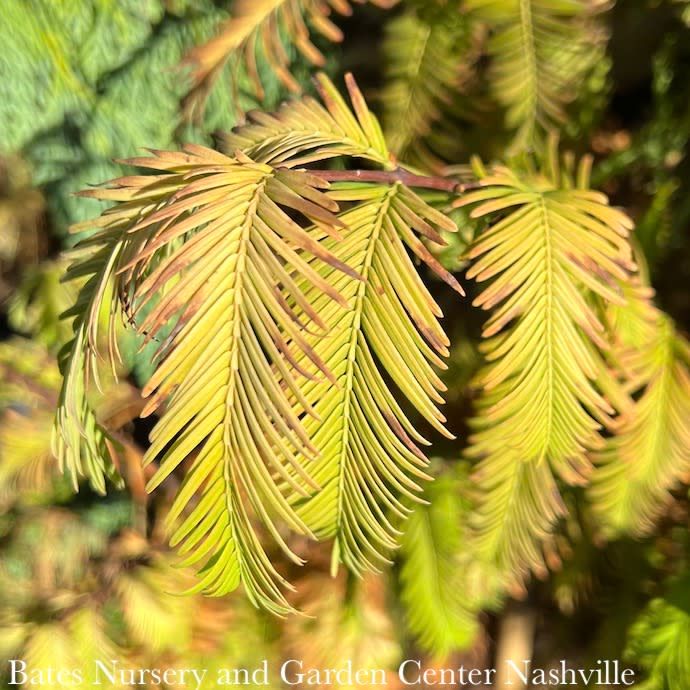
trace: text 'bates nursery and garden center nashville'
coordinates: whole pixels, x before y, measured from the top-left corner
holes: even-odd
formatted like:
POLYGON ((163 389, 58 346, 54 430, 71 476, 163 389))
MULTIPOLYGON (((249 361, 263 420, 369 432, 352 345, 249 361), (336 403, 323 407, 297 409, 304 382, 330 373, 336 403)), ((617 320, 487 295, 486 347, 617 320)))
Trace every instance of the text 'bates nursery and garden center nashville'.
POLYGON ((504 668, 474 668, 463 666, 452 668, 425 667, 418 659, 408 659, 402 662, 395 671, 378 668, 355 668, 351 661, 347 661, 339 668, 314 668, 297 659, 289 659, 273 669, 268 660, 263 660, 255 668, 224 668, 211 670, 204 668, 131 668, 116 660, 94 660, 92 668, 31 668, 24 659, 9 660, 9 685, 78 687, 101 686, 150 686, 161 685, 203 690, 226 686, 269 686, 278 681, 287 686, 315 687, 330 686, 385 686, 391 684, 407 686, 445 686, 452 685, 482 687, 493 687, 500 676, 504 685, 525 686, 578 686, 592 684, 607 686, 632 686, 635 681, 634 670, 623 667, 618 660, 599 660, 589 668, 575 667, 562 660, 546 668, 536 667, 531 660, 504 660, 504 668))

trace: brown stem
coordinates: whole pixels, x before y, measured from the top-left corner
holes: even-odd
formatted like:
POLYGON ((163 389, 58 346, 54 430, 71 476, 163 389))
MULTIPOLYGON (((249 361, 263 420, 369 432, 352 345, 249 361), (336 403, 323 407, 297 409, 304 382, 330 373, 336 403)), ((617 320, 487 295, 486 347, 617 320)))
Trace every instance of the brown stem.
POLYGON ((379 182, 386 183, 401 182, 411 187, 433 189, 450 193, 459 193, 480 187, 479 183, 461 183, 444 177, 417 175, 401 169, 391 171, 353 170, 308 170, 309 173, 327 181, 348 181, 379 182))

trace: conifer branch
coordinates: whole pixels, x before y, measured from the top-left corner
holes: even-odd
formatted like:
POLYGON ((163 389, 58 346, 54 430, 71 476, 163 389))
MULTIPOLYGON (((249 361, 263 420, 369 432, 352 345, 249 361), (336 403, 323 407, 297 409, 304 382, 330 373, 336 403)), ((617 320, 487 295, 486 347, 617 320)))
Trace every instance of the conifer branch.
POLYGON ((356 182, 354 181, 385 183, 391 184, 396 182, 400 182, 410 187, 424 188, 453 193, 458 193, 481 188, 481 183, 460 183, 454 180, 437 176, 418 175, 399 168, 393 171, 359 170, 309 170, 309 173, 329 182, 341 181, 356 182))

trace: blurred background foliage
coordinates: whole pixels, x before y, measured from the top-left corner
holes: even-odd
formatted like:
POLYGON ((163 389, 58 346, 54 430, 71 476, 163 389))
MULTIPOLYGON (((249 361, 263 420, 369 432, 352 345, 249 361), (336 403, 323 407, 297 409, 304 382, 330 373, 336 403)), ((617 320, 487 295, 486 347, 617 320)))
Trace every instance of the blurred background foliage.
MULTIPOLYGON (((307 615, 280 621, 254 610, 241 594, 217 599, 180 595, 186 575, 171 568, 161 525, 175 487, 148 498, 140 462, 150 426, 136 417, 141 408, 138 388, 150 373, 151 352, 126 331, 119 334, 126 367, 121 382, 106 381, 104 392, 92 391, 99 418, 113 428, 126 489, 102 499, 85 489, 76 496, 58 472, 50 450, 50 431, 60 380, 56 355, 70 334, 57 316, 73 303, 76 287, 59 282, 65 266, 59 252, 75 242, 67 227, 99 213, 101 203, 72 193, 124 173, 119 160, 145 147, 167 149, 191 141, 213 145, 215 131, 231 129, 250 108, 271 109, 292 92, 312 89, 309 78, 315 64, 335 75, 352 69, 383 122, 393 151, 424 169, 467 175, 470 153, 493 159, 525 146, 539 148, 538 128, 556 125, 567 149, 594 153, 593 183, 632 214, 658 302, 683 333, 690 324, 690 97, 690 4, 681 0, 620 0, 616 3, 562 0, 566 11, 557 23, 544 16, 544 38, 532 56, 543 69, 532 74, 523 49, 508 46, 518 3, 475 0, 402 0, 398 2, 293 2, 311 29, 310 43, 296 46, 284 24, 277 21, 269 38, 253 42, 251 55, 211 56, 203 49, 249 6, 244 0, 4 0, 0 25, 0 623, 0 658, 24 657, 32 666, 79 666, 94 658, 122 659, 133 666, 253 666, 263 659, 302 658, 308 666, 333 667, 350 658, 356 665, 395 668, 402 658, 422 654, 429 664, 491 665, 514 633, 529 635, 535 662, 546 666, 562 658, 582 665, 602 657, 626 660, 650 690, 690 689, 690 549, 687 488, 678 488, 642 538, 624 530, 603 537, 582 490, 566 491, 571 516, 559 529, 550 558, 551 571, 522 591, 508 589, 488 564, 476 562, 466 537, 473 488, 467 463, 458 459, 457 445, 438 444, 429 504, 413 513, 395 563, 388 572, 363 579, 330 578, 328 548, 304 544, 311 571, 294 576, 299 588, 294 601, 307 615)), ((473 396, 470 382, 482 361, 476 347, 482 318, 439 287, 436 291, 454 347, 446 374, 449 428, 464 439, 473 396)), ((457 209, 458 233, 439 257, 451 271, 464 270, 463 252, 481 226, 457 209)), ((536 18, 547 4, 533 1, 536 18)))

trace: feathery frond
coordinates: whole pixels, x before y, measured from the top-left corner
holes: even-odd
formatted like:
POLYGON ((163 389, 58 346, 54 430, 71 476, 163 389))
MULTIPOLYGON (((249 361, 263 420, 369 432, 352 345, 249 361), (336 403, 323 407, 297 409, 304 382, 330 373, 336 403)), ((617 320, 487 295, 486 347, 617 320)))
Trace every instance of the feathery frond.
MULTIPOLYGON (((75 611, 59 621, 27 625, 26 640, 22 654, 29 668, 39 670, 44 674, 48 673, 47 669, 78 669, 82 675, 83 683, 91 685, 97 681, 106 688, 122 688, 120 684, 113 684, 101 674, 96 679, 96 669, 95 660, 101 660, 107 663, 117 660, 122 663, 122 655, 105 632, 105 623, 100 612, 88 606, 79 606, 75 611)), ((43 684, 49 687, 62 687, 64 683, 51 683, 46 680, 43 684)))
MULTIPOLYGON (((353 669, 381 669, 386 671, 387 684, 395 684, 398 678, 394 670, 400 661, 401 650, 393 623, 386 609, 386 587, 384 577, 369 574, 360 579, 341 572, 337 578, 330 578, 325 574, 313 574, 302 580, 295 605, 307 615, 290 617, 285 623, 283 635, 287 643, 286 658, 301 660, 304 669, 342 668, 345 663, 351 662, 353 669)), ((336 683, 336 687, 346 690, 350 685, 336 683)))
POLYGON ((322 103, 308 96, 283 104, 277 113, 249 112, 248 117, 249 123, 228 134, 219 135, 220 148, 230 156, 239 149, 258 163, 289 168, 300 167, 314 162, 345 156, 364 159, 390 169, 394 167, 384 136, 378 123, 369 110, 352 76, 348 73, 345 78, 352 105, 352 110, 329 79, 323 74, 317 74, 315 81, 322 103))
POLYGON ((687 576, 675 583, 665 596, 653 599, 630 629, 625 655, 646 672, 647 678, 635 685, 643 690, 684 690, 690 677, 690 595, 690 583, 687 576))
MULTIPOLYGON (((439 356, 446 356, 448 341, 437 323, 440 311, 422 284, 405 247, 460 292, 459 284, 434 258, 417 236, 444 244, 438 232, 455 230, 455 224, 402 184, 335 184, 327 193, 335 201, 353 206, 338 217, 347 230, 345 241, 327 237, 320 238, 321 245, 363 278, 359 282, 328 268, 321 270, 324 281, 337 286, 349 303, 347 311, 327 307, 327 299, 316 286, 304 291, 308 301, 325 322, 327 335, 307 336, 310 346, 334 375, 337 384, 306 380, 301 387, 317 414, 304 422, 306 431, 320 454, 311 471, 322 490, 298 509, 300 515, 319 537, 335 538, 333 569, 340 560, 356 571, 375 570, 385 559, 385 553, 397 545, 395 528, 379 507, 379 502, 400 516, 406 513, 398 497, 418 491, 425 461, 416 443, 424 443, 388 390, 382 374, 387 373, 414 407, 441 432, 444 419, 436 407, 442 400, 437 392, 443 387, 429 364, 444 366, 439 356)), ((377 120, 373 117, 351 77, 346 78, 354 114, 324 76, 317 81, 325 108, 309 98, 283 106, 276 116, 253 115, 253 123, 222 139, 226 150, 239 149, 263 162, 293 167, 335 157, 365 158, 388 169, 392 161, 377 120), (311 123, 322 123, 317 131, 311 123)))
MULTIPOLYGON (((259 53, 285 87, 294 93, 300 91, 299 84, 290 72, 291 50, 293 46, 311 65, 323 67, 326 59, 311 40, 311 29, 330 41, 339 42, 344 38, 342 32, 330 18, 331 12, 349 16, 352 12, 352 0, 234 0, 231 10, 231 17, 220 26, 218 33, 213 39, 192 49, 182 63, 191 68, 192 87, 185 100, 184 108, 189 116, 202 106, 208 93, 228 60, 236 59, 236 68, 244 68, 253 82, 256 95, 262 99, 263 91, 257 63, 259 53)), ((389 0, 369 0, 383 7, 393 5, 389 0)), ((360 3, 368 0, 355 0, 360 3)))
MULTIPOLYGON (((422 415, 441 430, 442 417, 436 408, 441 383, 426 362, 443 365, 437 354, 445 355, 448 342, 438 324, 439 311, 420 281, 406 251, 405 246, 458 290, 457 283, 435 260, 415 235, 424 235, 441 243, 439 231, 455 231, 455 225, 400 183, 388 185, 338 184, 329 189, 328 197, 353 206, 338 217, 347 229, 346 242, 323 236, 321 245, 362 277, 361 283, 327 268, 322 277, 336 286, 351 304, 346 312, 328 307, 327 298, 314 287, 305 292, 308 301, 325 320, 327 335, 308 336, 310 345, 336 377, 337 384, 306 380, 302 386, 305 396, 313 402, 317 417, 305 421, 305 429, 320 453, 312 474, 322 490, 300 507, 299 514, 319 537, 335 537, 333 569, 340 559, 357 572, 378 567, 388 551, 396 546, 395 529, 378 506, 379 501, 401 516, 406 512, 395 493, 407 494, 419 488, 415 482, 422 477, 423 457, 414 442, 421 441, 388 391, 377 361, 422 415)), ((253 115, 254 123, 222 139, 226 150, 238 148, 266 163, 293 166, 341 156, 364 158, 390 168, 391 158, 379 126, 350 77, 346 78, 354 114, 328 81, 320 76, 318 84, 326 109, 309 98, 284 106, 276 116, 253 115), (318 131, 312 131, 315 120, 323 123, 318 131)))
POLYGON ((55 667, 62 668, 77 668, 79 663, 78 655, 68 631, 57 622, 50 622, 43 625, 37 626, 30 630, 22 655, 28 665, 32 668, 42 669, 55 667))
MULTIPOLYGON (((296 460, 297 452, 313 453, 313 448, 287 398, 288 390, 304 401, 290 368, 295 364, 285 339, 307 346, 285 300, 290 295, 300 303, 305 302, 290 273, 295 270, 335 300, 343 300, 302 257, 306 250, 353 276, 353 272, 315 242, 286 212, 296 210, 332 233, 341 224, 332 213, 338 207, 319 190, 326 184, 304 172, 293 172, 255 163, 242 153, 233 159, 211 150, 189 145, 184 153, 154 152, 152 157, 135 159, 129 163, 159 171, 156 175, 123 178, 88 195, 123 202, 102 216, 104 237, 120 227, 122 252, 117 268, 117 291, 133 306, 131 316, 149 340, 157 337, 173 318, 176 328, 159 346, 160 364, 144 389, 144 396, 152 396, 143 413, 148 415, 166 402, 165 414, 152 433, 144 464, 160 459, 160 465, 147 488, 152 491, 198 447, 198 453, 168 516, 171 527, 198 490, 202 499, 171 536, 190 565, 203 563, 199 588, 221 596, 243 581, 251 598, 281 612, 288 608, 274 581, 283 581, 262 549, 248 513, 255 510, 278 543, 290 553, 266 506, 267 499, 281 518, 298 531, 305 531, 276 484, 273 473, 288 477, 287 466, 313 487, 296 460)), ((317 356, 307 350, 307 359, 319 364, 317 356)))
POLYGON ((449 472, 437 478, 430 484, 425 496, 430 504, 416 507, 408 520, 401 546, 401 599, 405 607, 407 624, 423 649, 433 654, 435 658, 445 658, 452 652, 470 646, 478 629, 475 606, 466 579, 467 572, 462 555, 468 551, 466 529, 469 500, 461 495, 462 485, 458 478, 449 472))
POLYGON ((397 529, 391 520, 393 514, 403 518, 408 512, 400 497, 414 498, 421 489, 418 481, 428 478, 424 470, 427 461, 417 445, 427 443, 412 425, 389 389, 385 376, 389 377, 404 397, 436 430, 448 437, 438 406, 443 385, 431 365, 442 367, 449 343, 439 324, 440 310, 422 283, 407 250, 427 264, 457 290, 462 291, 456 280, 441 267, 417 236, 425 236, 440 242, 439 230, 455 230, 454 224, 399 182, 391 185, 335 184, 328 194, 339 201, 355 204, 339 218, 348 229, 345 241, 324 238, 324 246, 364 278, 360 283, 329 271, 323 275, 328 282, 336 284, 349 303, 347 311, 328 309, 324 299, 312 290, 307 296, 327 322, 327 335, 311 341, 313 348, 334 374, 336 385, 316 381, 303 383, 304 395, 313 402, 318 418, 305 421, 305 429, 320 453, 311 471, 322 489, 301 508, 299 513, 319 537, 334 537, 333 569, 341 559, 353 571, 377 570, 397 543, 397 529))
POLYGON ((101 311, 107 302, 112 316, 107 336, 112 349, 116 350, 114 331, 115 316, 119 311, 113 287, 116 266, 124 242, 110 231, 96 249, 74 260, 65 277, 67 281, 89 277, 80 290, 75 305, 64 314, 64 318, 73 317, 73 339, 62 350, 59 357, 60 367, 64 377, 60 393, 52 437, 53 454, 58 458, 60 469, 69 475, 76 491, 80 478, 86 478, 97 493, 105 494, 107 477, 118 487, 123 486, 116 467, 116 447, 111 435, 100 422, 89 399, 90 382, 100 385, 98 360, 102 357, 99 350, 103 345, 100 335, 101 311))
POLYGON ((5 504, 10 500, 16 500, 24 495, 39 495, 50 490, 56 478, 56 474, 50 442, 53 411, 50 407, 26 416, 14 410, 3 410, 0 414, 0 504, 5 504))
POLYGON ((539 171, 520 173, 502 165, 481 178, 485 188, 467 195, 458 205, 473 204, 472 217, 492 217, 492 225, 478 237, 468 254, 472 263, 466 275, 480 282, 492 280, 472 304, 494 312, 484 326, 482 350, 487 362, 476 382, 481 391, 468 457, 479 461, 476 477, 482 495, 475 514, 479 543, 486 556, 517 576, 528 569, 544 570, 538 542, 547 535, 555 519, 564 511, 553 474, 569 484, 582 484, 591 470, 587 452, 602 447, 601 428, 609 426, 616 411, 597 385, 606 372, 601 350, 607 346, 604 327, 591 304, 591 295, 611 303, 623 303, 617 281, 627 281, 633 265, 628 233, 633 223, 621 212, 610 207, 605 196, 588 188, 588 159, 583 159, 575 176, 568 166, 561 171, 554 141, 547 158, 539 171))
POLYGON ((62 282, 61 278, 66 268, 62 261, 51 261, 27 271, 19 287, 14 294, 9 304, 8 315, 11 326, 18 331, 31 334, 33 338, 50 348, 62 346, 72 338, 70 324, 60 318, 62 313, 76 302, 77 292, 76 286, 62 282))
POLYGON ((32 341, 21 338, 15 338, 0 344, 0 503, 4 506, 26 497, 35 497, 51 489, 57 474, 53 455, 51 451, 51 430, 55 404, 60 384, 60 375, 55 361, 43 347, 32 341))
POLYGON ((120 574, 115 581, 115 588, 129 639, 138 646, 142 646, 154 654, 159 654, 179 648, 185 648, 189 643, 189 637, 194 611, 192 600, 175 594, 180 589, 174 582, 179 579, 180 572, 172 569, 170 562, 154 562, 150 564, 141 564, 120 574))
POLYGON ((60 373, 54 359, 43 346, 28 339, 20 337, 14 337, 0 343, 0 408, 33 409, 43 405, 47 406, 53 403, 61 381, 60 373))
POLYGON ((383 45, 383 52, 386 63, 386 81, 380 97, 383 105, 382 122, 390 149, 397 157, 404 157, 408 147, 414 146, 419 138, 429 133, 449 102, 468 77, 472 36, 471 26, 454 1, 440 8, 410 9, 387 23, 383 45))
POLYGON ((589 71, 601 56, 602 32, 591 16, 606 7, 607 0, 466 0, 465 7, 476 20, 485 22, 492 34, 489 40, 488 51, 492 61, 490 68, 490 84, 496 100, 506 108, 506 124, 509 129, 516 130, 513 146, 515 150, 528 149, 539 143, 543 135, 539 128, 548 130, 565 119, 564 105, 577 94, 578 88, 589 71))
MULTIPOLYGON (((128 161, 155 174, 125 177, 83 195, 119 203, 92 224, 101 228, 89 241, 99 258, 75 269, 84 273, 98 268, 101 283, 85 285, 89 313, 80 315, 75 327, 81 336, 69 362, 77 375, 86 358, 93 364, 96 340, 93 322, 112 276, 114 303, 110 314, 123 310, 147 340, 160 340, 157 369, 142 391, 150 398, 142 414, 148 415, 165 405, 143 462, 161 461, 147 488, 153 491, 192 454, 193 460, 167 518, 170 528, 184 515, 171 537, 188 564, 201 568, 198 589, 221 596, 243 582, 252 600, 279 614, 290 609, 278 585, 285 582, 269 560, 253 524, 255 516, 294 562, 299 562, 275 522, 279 519, 294 531, 335 537, 334 568, 341 559, 357 572, 376 568, 396 544, 396 530, 378 503, 404 516, 400 496, 414 496, 426 460, 416 444, 425 443, 387 388, 387 374, 415 409, 443 434, 444 419, 437 407, 443 387, 431 365, 441 366, 449 344, 438 323, 440 311, 421 281, 407 250, 459 291, 460 285, 434 258, 419 237, 443 244, 440 231, 453 231, 456 225, 400 182, 333 185, 297 166, 337 157, 365 158, 387 169, 393 166, 379 125, 350 76, 347 80, 352 110, 325 76, 317 78, 324 106, 308 98, 285 106, 276 116, 262 115, 223 139, 230 156, 190 144, 180 153, 153 151, 152 156, 128 161), (187 511, 195 494, 199 501, 187 511), (349 207, 338 214, 342 201, 349 207)), ((111 357, 117 345, 110 337, 111 357)))
POLYGON ((627 305, 610 308, 610 314, 617 340, 614 344, 614 354, 624 375, 626 388, 637 397, 635 404, 622 418, 603 449, 594 456, 595 469, 589 494, 600 524, 609 536, 626 533, 645 534, 652 530, 656 519, 670 499, 669 491, 690 479, 690 346, 676 330, 672 320, 650 302, 653 291, 641 282, 625 290, 627 305))
MULTIPOLYGON (((122 664, 125 660, 124 655, 107 633, 106 624, 102 612, 87 605, 83 605, 70 615, 64 626, 69 632, 72 648, 76 654, 77 660, 76 668, 82 670, 83 684, 88 686, 97 685, 116 690, 124 687, 119 681, 111 682, 111 680, 96 668, 95 660, 99 660, 107 664, 115 662, 122 664)), ((53 667, 64 668, 65 660, 58 657, 52 661, 53 667)))

